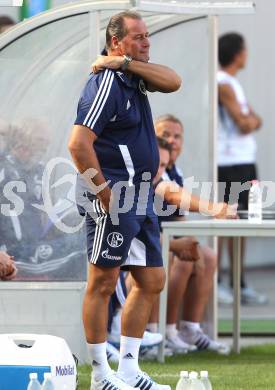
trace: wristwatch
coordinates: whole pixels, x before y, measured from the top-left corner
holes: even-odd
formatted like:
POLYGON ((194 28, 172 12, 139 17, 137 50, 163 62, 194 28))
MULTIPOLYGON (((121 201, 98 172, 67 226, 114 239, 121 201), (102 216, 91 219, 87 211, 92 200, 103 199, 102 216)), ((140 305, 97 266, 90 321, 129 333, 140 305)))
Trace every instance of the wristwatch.
POLYGON ((124 61, 121 67, 121 68, 124 72, 128 67, 131 61, 132 61, 132 57, 131 57, 127 55, 123 55, 124 61))

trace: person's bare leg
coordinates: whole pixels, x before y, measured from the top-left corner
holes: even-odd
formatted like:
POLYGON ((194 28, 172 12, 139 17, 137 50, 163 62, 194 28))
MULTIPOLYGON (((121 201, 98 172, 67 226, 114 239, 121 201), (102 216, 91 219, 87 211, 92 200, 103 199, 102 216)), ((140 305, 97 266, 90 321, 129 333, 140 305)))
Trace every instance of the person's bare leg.
MULTIPOLYGON (((220 237, 218 240, 218 280, 220 283, 221 279, 221 267, 222 251, 224 242, 226 241, 229 259, 229 283, 232 288, 233 283, 233 279, 232 281, 233 275, 233 239, 231 238, 220 237)), ((245 276, 244 278, 245 273, 244 266, 244 262, 245 250, 246 242, 245 238, 241 238, 241 284, 243 288, 245 285, 245 276)))
POLYGON ((110 297, 114 291, 119 273, 119 268, 106 268, 90 265, 89 267, 88 282, 83 303, 83 321, 87 343, 100 343, 106 341, 107 335, 108 305, 110 297))
POLYGON ((195 268, 196 266, 195 272, 191 277, 185 294, 184 301, 183 321, 181 323, 180 334, 182 339, 188 344, 195 345, 200 350, 211 350, 221 354, 229 354, 230 349, 226 344, 220 343, 210 339, 200 328, 200 324, 203 319, 205 308, 211 292, 213 284, 213 277, 216 269, 217 257, 214 251, 208 247, 202 247, 202 254, 204 261, 204 266, 199 267, 200 264, 196 263, 195 268))
POLYGON ((137 372, 139 372, 138 358, 139 350, 142 338, 151 313, 152 307, 164 286, 165 280, 165 273, 163 267, 146 267, 132 266, 130 267, 133 282, 131 290, 126 300, 122 313, 121 333, 120 356, 118 370, 118 375, 128 383, 130 377, 136 377, 137 372))
MULTIPOLYGON (((159 319, 159 296, 154 303, 152 307, 151 313, 149 319, 149 324, 154 324, 158 323, 159 319)), ((169 312, 169 291, 171 272, 172 267, 173 269, 174 264, 177 259, 176 256, 174 256, 172 252, 169 252, 169 256, 168 275, 168 296, 167 307, 169 312)), ((149 327, 148 329, 152 331, 154 331, 149 327)), ((167 314, 168 316, 168 311, 167 314)))
POLYGON ((128 272, 126 277, 125 278, 125 283, 127 292, 127 296, 128 295, 132 287, 132 277, 130 273, 131 272, 128 272))
POLYGON ((131 272, 133 279, 133 285, 124 305, 122 313, 122 335, 133 337, 142 338, 143 334, 151 312, 153 304, 159 295, 164 286, 165 278, 164 269, 161 267, 147 267, 131 266, 131 272))
MULTIPOLYGON (((153 304, 151 312, 149 317, 148 324, 158 324, 159 320, 159 308, 160 300, 158 296, 153 304)), ((157 332, 157 328, 151 329, 149 326, 148 329, 149 330, 153 332, 157 332)))
POLYGON ((194 266, 194 262, 185 261, 174 256, 174 261, 169 275, 168 288, 167 316, 166 335, 166 345, 175 353, 185 353, 193 350, 193 347, 187 344, 179 337, 177 327, 177 322, 179 314, 179 311, 183 296, 187 287, 190 277, 193 271, 194 266))
POLYGON ((194 263, 183 261, 175 257, 173 265, 170 272, 168 283, 168 288, 167 311, 167 324, 176 324, 179 313, 179 309, 190 277, 192 273, 194 267, 194 263))
POLYGON ((200 247, 202 261, 200 260, 194 264, 194 273, 192 274, 187 287, 184 298, 184 308, 183 315, 185 321, 196 322, 198 323, 202 321, 204 313, 205 308, 207 303, 212 289, 213 283, 213 277, 216 269, 217 261, 217 257, 215 253, 211 248, 207 247, 200 247))
POLYGON ((105 268, 89 264, 88 282, 83 303, 83 321, 87 343, 88 351, 92 367, 92 381, 100 381, 112 372, 107 360, 106 349, 108 310, 108 305, 110 297, 115 288, 119 273, 119 267, 115 268, 105 268))

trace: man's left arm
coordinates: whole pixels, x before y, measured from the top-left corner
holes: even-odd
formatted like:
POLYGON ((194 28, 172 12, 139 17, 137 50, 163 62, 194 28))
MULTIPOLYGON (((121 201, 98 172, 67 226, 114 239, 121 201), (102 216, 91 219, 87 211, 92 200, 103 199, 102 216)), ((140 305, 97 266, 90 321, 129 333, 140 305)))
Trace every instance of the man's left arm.
MULTIPOLYGON (((147 84, 147 89, 151 92, 157 91, 165 93, 175 92, 180 88, 181 84, 181 78, 175 71, 168 67, 163 65, 155 64, 132 60, 129 64, 127 68, 127 72, 133 73, 141 77, 147 84)), ((124 62, 124 57, 120 56, 99 56, 96 61, 92 65, 92 69, 94 73, 96 73, 106 68, 113 69, 120 69, 124 62)))
POLYGON ((250 105, 249 109, 249 113, 253 118, 255 122, 255 128, 258 129, 262 126, 262 121, 261 117, 257 114, 255 112, 250 105))
POLYGON ((136 74, 146 81, 148 91, 153 92, 157 91, 164 93, 169 93, 177 91, 181 85, 181 79, 179 75, 175 71, 168 67, 163 65, 156 64, 150 63, 146 63, 139 61, 132 60, 129 65, 128 70, 133 73, 136 74))

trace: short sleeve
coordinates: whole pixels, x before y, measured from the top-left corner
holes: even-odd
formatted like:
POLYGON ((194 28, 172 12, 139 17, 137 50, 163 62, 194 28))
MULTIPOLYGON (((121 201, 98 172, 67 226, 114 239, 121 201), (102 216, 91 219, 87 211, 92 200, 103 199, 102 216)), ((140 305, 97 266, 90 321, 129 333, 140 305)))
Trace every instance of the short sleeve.
POLYGON ((110 120, 115 114, 117 110, 116 104, 119 91, 116 80, 115 79, 114 72, 106 68, 105 71, 95 75, 92 75, 88 81, 83 91, 78 104, 77 115, 75 123, 76 124, 85 126, 93 130, 96 135, 99 135, 110 120))

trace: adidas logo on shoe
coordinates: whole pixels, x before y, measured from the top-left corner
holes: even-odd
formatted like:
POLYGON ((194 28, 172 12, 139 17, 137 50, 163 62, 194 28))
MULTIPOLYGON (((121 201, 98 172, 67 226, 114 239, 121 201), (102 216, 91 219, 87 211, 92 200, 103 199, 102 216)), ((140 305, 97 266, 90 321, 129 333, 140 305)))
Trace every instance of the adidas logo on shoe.
POLYGON ((127 359, 134 359, 133 355, 130 353, 128 353, 122 358, 127 359))

